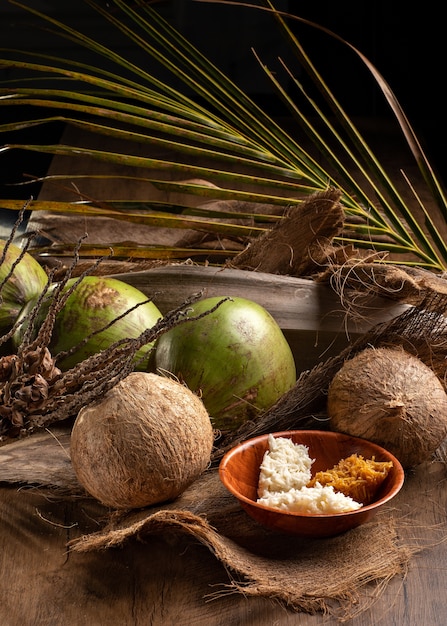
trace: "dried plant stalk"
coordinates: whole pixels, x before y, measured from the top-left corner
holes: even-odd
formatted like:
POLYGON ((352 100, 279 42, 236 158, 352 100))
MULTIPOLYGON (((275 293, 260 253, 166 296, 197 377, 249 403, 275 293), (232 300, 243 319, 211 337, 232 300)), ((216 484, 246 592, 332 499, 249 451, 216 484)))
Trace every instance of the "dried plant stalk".
MULTIPOLYGON (((201 292, 191 295, 178 307, 168 313, 151 328, 147 329, 136 338, 125 338, 116 342, 108 348, 87 358, 68 371, 62 372, 57 366, 57 358, 50 353, 49 346, 56 317, 79 282, 104 259, 100 259, 79 275, 71 289, 63 290, 78 264, 81 241, 79 241, 73 255, 73 261, 52 292, 48 315, 40 327, 36 328, 37 315, 49 290, 56 268, 50 271, 47 285, 33 308, 25 318, 0 339, 0 343, 6 343, 16 331, 19 324, 26 323, 27 329, 15 354, 0 357, 0 442, 26 435, 40 429, 75 416, 82 407, 102 396, 135 369, 135 355, 141 347, 153 342, 162 334, 180 323, 200 318, 216 309, 226 298, 221 299, 216 306, 202 314, 194 317, 187 317, 188 307, 202 296, 201 292)), ((4 283, 0 283, 0 294, 4 283)), ((13 232, 8 240, 12 242, 13 232)))

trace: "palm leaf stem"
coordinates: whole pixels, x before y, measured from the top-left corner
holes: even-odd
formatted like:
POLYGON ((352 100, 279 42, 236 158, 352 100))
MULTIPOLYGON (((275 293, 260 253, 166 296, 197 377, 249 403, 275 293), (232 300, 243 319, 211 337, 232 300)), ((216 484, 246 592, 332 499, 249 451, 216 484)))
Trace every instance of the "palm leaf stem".
MULTIPOLYGON (((171 215, 167 213, 159 213, 153 212, 145 214, 115 211, 95 206, 71 203, 47 202, 37 202, 31 201, 27 210, 38 210, 36 206, 43 210, 78 215, 90 215, 107 217, 134 223, 150 225, 154 227, 177 228, 189 228, 202 231, 239 237, 253 237, 265 231, 265 227, 260 227, 252 225, 247 226, 239 224, 229 223, 222 224, 221 222, 198 219, 182 215, 171 215)), ((10 208, 17 207, 20 202, 12 200, 0 203, 3 208, 10 208)))
MULTIPOLYGON (((315 161, 312 161, 312 167, 309 167, 309 159, 302 150, 298 149, 295 152, 295 162, 297 152, 300 153, 302 158, 300 162, 304 169, 299 170, 295 167, 289 167, 287 171, 292 172, 295 170, 305 174, 309 180, 313 182, 318 190, 327 185, 328 174, 317 165, 315 161)), ((105 88, 114 92, 124 98, 126 91, 115 83, 84 74, 80 74, 63 68, 48 68, 51 72, 60 73, 73 79, 83 80, 91 84, 97 84, 97 81, 105 88)), ((45 71, 46 67, 37 64, 12 61, 5 61, 0 59, 0 67, 5 66, 24 67, 37 71, 45 71)), ((149 99, 145 94, 144 101, 148 106, 161 104, 156 98, 149 99)), ((6 105, 13 104, 9 97, 0 101, 0 105, 6 105)), ((173 113, 178 113, 181 111, 175 106, 168 105, 168 109, 173 113)), ((203 122, 205 121, 196 115, 193 115, 188 118, 203 122)), ((272 151, 266 151, 266 158, 272 158, 272 151)), ((52 103, 53 107, 58 106, 57 103, 52 103)), ((74 92, 73 97, 77 97, 77 92, 74 92)), ((172 126, 176 133, 175 126, 172 126)))
MULTIPOLYGON (((27 205, 27 210, 31 212, 38 211, 72 214, 93 214, 105 217, 117 217, 117 215, 132 219, 132 215, 137 215, 144 220, 145 215, 150 223, 152 219, 162 219, 164 215, 171 216, 170 221, 181 221, 182 216, 203 217, 220 220, 224 217, 239 220, 250 220, 254 223, 264 224, 270 222, 276 223, 282 219, 282 215, 276 215, 256 213, 249 213, 215 210, 213 208, 191 207, 173 203, 156 201, 145 202, 137 201, 120 201, 112 200, 68 202, 48 200, 36 200, 30 199, 27 205)), ((8 199, 0 201, 0 207, 6 210, 19 211, 23 206, 23 200, 8 199)), ((197 224, 206 226, 207 222, 197 220, 197 224)), ((265 230, 265 227, 260 226, 259 231, 265 230)), ((225 229, 226 223, 222 222, 222 228, 225 229)))
MULTIPOLYGON (((55 65, 46 65, 14 59, 0 59, 0 68, 12 70, 17 69, 26 70, 43 74, 45 72, 50 76, 64 77, 74 82, 85 83, 114 96, 121 98, 124 103, 131 99, 149 108, 163 106, 163 109, 183 118, 202 123, 206 122, 212 127, 215 122, 192 106, 187 107, 173 99, 168 99, 158 92, 151 90, 144 90, 136 83, 134 88, 120 82, 121 77, 114 74, 112 76, 113 80, 103 78, 92 73, 76 71, 72 69, 55 65)), ((69 92, 65 91, 60 92, 69 94, 71 98, 82 97, 79 90, 69 92)), ((9 94, 14 90, 8 89, 6 93, 9 94)))
MULTIPOLYGON (((256 140, 267 146, 268 151, 272 151, 272 145, 276 143, 279 137, 283 137, 284 146, 289 146, 292 151, 292 165, 297 167, 296 155, 301 153, 301 161, 297 166, 302 169, 307 164, 307 169, 312 180, 319 168, 318 164, 305 153, 284 131, 280 126, 276 124, 257 106, 219 70, 202 55, 179 33, 156 12, 143 3, 137 3, 150 15, 151 19, 156 25, 141 20, 141 16, 128 7, 125 3, 115 0, 116 4, 134 19, 137 24, 145 27, 145 31, 152 35, 166 49, 173 53, 175 58, 175 63, 171 64, 166 61, 166 57, 158 53, 158 49, 150 48, 150 54, 156 57, 183 81, 188 77, 188 87, 192 85, 196 92, 221 110, 224 102, 229 101, 229 108, 236 107, 234 116, 230 114, 227 107, 225 111, 227 119, 231 119, 233 124, 240 128, 243 121, 243 133, 248 130, 253 142, 253 130, 257 128, 262 131, 261 135, 257 135, 256 140), (213 92, 219 92, 219 98, 202 91, 202 84, 204 78, 206 84, 213 83, 213 92), (192 75, 197 75, 201 82, 193 82, 192 75), (260 137, 265 137, 266 130, 268 139, 267 145, 260 137), (179 69, 182 63, 186 64, 184 70, 179 69), (161 32, 167 32, 166 36, 161 36, 161 32), (247 114, 253 110, 252 116, 247 114), (247 117, 250 123, 246 125, 247 117), (274 131, 273 135, 271 129, 273 125, 274 131)), ((93 6, 108 19, 113 18, 93 1, 88 3, 93 6)), ((322 172, 319 179, 324 186, 327 177, 326 172, 322 172)), ((114 20, 115 25, 120 29, 123 25, 119 20, 114 20)), ((146 40, 139 41, 142 47, 146 47, 146 40)), ((284 160, 284 148, 280 153, 284 160)), ((126 35, 132 32, 126 29, 126 35)))
MULTIPOLYGON (((287 26, 284 17, 306 24, 328 35, 353 51, 371 73, 390 107, 398 123, 425 181, 429 187, 432 194, 436 200, 445 220, 447 221, 447 198, 435 174, 408 119, 390 86, 374 65, 354 46, 327 28, 303 18, 276 10, 270 0, 264 0, 287 36, 294 44, 294 49, 297 54, 300 64, 304 67, 318 89, 322 94, 353 139, 361 138, 357 130, 333 95, 296 38, 287 26)), ((262 7, 243 5, 264 10, 269 10, 262 7)), ((366 152, 366 160, 369 164, 369 156, 366 152)), ((359 145, 367 145, 361 140, 359 145)))
MULTIPOLYGON (((265 193, 244 191, 213 186, 196 182, 178 181, 173 181, 134 176, 103 174, 105 175, 91 174, 74 175, 68 174, 61 175, 48 175, 41 177, 32 177, 29 181, 15 183, 16 186, 30 185, 37 182, 45 182, 52 183, 62 181, 67 181, 71 183, 77 180, 110 180, 111 176, 115 180, 120 179, 142 183, 147 183, 163 191, 184 193, 219 200, 233 200, 276 205, 285 210, 288 207, 303 202, 302 198, 289 196, 292 191, 307 195, 313 193, 314 189, 304 185, 288 184, 286 188, 287 194, 278 196, 265 193)), ((78 196, 84 201, 90 201, 94 204, 99 202, 86 197, 77 189, 78 196)), ((265 220, 277 219, 270 215, 262 215, 265 220)), ((254 213, 247 215, 252 219, 261 214, 254 213)), ((2 200, 4 208, 8 208, 8 200, 2 200)), ((73 193, 73 185, 64 188, 73 193)), ((183 207, 185 211, 192 210, 190 205, 183 207)), ((155 205, 156 201, 152 201, 148 204, 155 205)), ((210 206, 206 211, 213 212, 210 206)), ((195 207, 194 211, 201 211, 195 207)), ((132 200, 127 202, 132 205, 132 200)), ((107 200, 111 203, 116 201, 107 200)), ((21 147, 26 149, 26 145, 21 147)), ((238 210, 238 215, 242 215, 238 210)))
MULTIPOLYGON (((209 116, 210 112, 202 108, 186 96, 173 88, 167 83, 157 79, 109 48, 102 45, 96 40, 91 38, 48 15, 14 0, 8 0, 10 4, 14 5, 38 17, 45 22, 49 23, 56 27, 54 33, 103 57, 124 68, 132 74, 144 79, 144 81, 131 81, 121 75, 112 74, 98 65, 92 66, 70 60, 66 62, 75 67, 87 68, 87 72, 99 79, 100 75, 108 77, 120 82, 130 88, 134 94, 146 91, 145 82, 156 86, 159 94, 167 93, 169 102, 177 101, 188 110, 199 111, 202 116, 209 116)), ((111 21, 112 17, 109 13, 101 11, 99 6, 84 0, 89 4, 111 21)), ((60 59, 56 57, 46 57, 55 62, 60 63, 60 59)), ((157 52, 154 48, 152 51, 155 55, 157 52)), ((46 66, 49 71, 52 66, 46 66)))
MULTIPOLYGON (((106 246, 82 244, 79 249, 80 256, 84 257, 101 257, 105 255, 109 255, 112 248, 112 256, 114 260, 121 259, 134 260, 138 259, 147 260, 186 259, 193 257, 202 257, 211 255, 215 257, 222 257, 226 259, 237 254, 237 251, 232 250, 208 248, 185 248, 169 246, 153 246, 147 245, 140 247, 136 245, 128 246, 114 243, 106 246)), ((40 246, 36 249, 29 250, 34 256, 41 257, 55 256, 62 257, 73 257, 73 247, 66 244, 53 244, 50 246, 40 246)))
MULTIPOLYGON (((214 87, 221 93, 219 98, 208 92, 204 92, 200 84, 193 83, 195 91, 212 102, 221 111, 225 108, 224 102, 229 92, 237 90, 238 99, 244 99, 244 106, 240 104, 239 100, 229 100, 237 103, 237 113, 226 110, 227 117, 244 129, 250 131, 253 141, 253 128, 261 130, 261 136, 268 136, 269 140, 266 145, 271 146, 278 142, 278 138, 282 137, 282 150, 278 153, 284 155, 284 147, 292 141, 277 124, 274 134, 271 128, 272 120, 241 91, 218 70, 201 55, 201 59, 211 71, 206 77, 208 82, 213 80, 212 75, 218 72, 219 80, 214 82, 214 87), (266 122, 261 126, 261 119, 266 122), (255 112, 250 111, 255 107, 255 112)), ((24 5, 10 0, 14 4, 55 25, 64 33, 78 43, 98 53, 131 71, 136 70, 139 76, 155 84, 160 92, 168 91, 172 99, 180 99, 181 107, 185 104, 183 95, 146 73, 142 75, 140 69, 127 63, 123 58, 91 39, 60 22, 24 5)), ((137 43, 153 57, 157 59, 185 83, 185 72, 179 72, 177 64, 169 62, 165 56, 161 55, 156 47, 149 46, 145 40, 139 38, 137 43)), ((176 55, 180 55, 181 44, 186 46, 191 57, 188 61, 191 72, 195 67, 191 59, 196 57, 200 54, 176 31, 162 19, 163 24, 168 28, 176 43, 174 47, 176 55)), ((120 21, 114 19, 112 15, 93 2, 86 0, 91 6, 119 28, 123 28, 132 37, 133 31, 128 31, 120 21)), ((158 42, 159 31, 143 20, 139 14, 135 14, 139 26, 145 25, 155 36, 158 42)), ((127 98, 131 95, 138 100, 138 93, 143 96, 141 87, 138 83, 136 88, 127 87, 127 98)), ((90 76, 88 82, 110 87, 110 82, 95 76, 90 76)), ((48 70, 69 75, 68 71, 64 68, 57 68, 47 67, 48 70)), ((82 79, 80 73, 72 72, 72 78, 82 79)), ((153 19, 159 18, 156 12, 152 10, 151 15, 153 19)), ((225 127, 228 122, 224 122, 219 117, 219 124, 225 127)), ((187 82, 191 86, 191 76, 189 72, 187 82)), ((172 47, 168 40, 164 40, 168 46, 172 47)), ((192 105, 196 111, 200 107, 192 105)), ((210 113, 206 111, 208 118, 210 113)), ((122 86, 119 91, 123 92, 122 86)))
MULTIPOLYGON (((238 146, 224 145, 220 142, 216 142, 211 138, 207 139, 206 145, 221 148, 234 148, 232 152, 221 150, 213 150, 193 143, 198 141, 203 142, 203 137, 190 133, 189 138, 192 143, 183 143, 148 134, 143 134, 90 122, 78 120, 71 118, 60 116, 57 120, 96 134, 112 137, 135 144, 149 144, 173 151, 203 158, 216 158, 223 162, 233 162, 236 156, 240 165, 267 171, 272 176, 304 178, 304 174, 297 170, 292 171, 283 167, 271 160, 265 164, 268 155, 259 155, 250 150, 246 150, 238 146)), ((60 108, 60 104, 37 100, 30 103, 39 106, 56 107, 60 108)), ((90 114, 97 115, 101 112, 96 109, 91 109, 90 114)), ((77 109, 70 105, 62 108, 77 109)), ((82 111, 88 113, 88 109, 81 107, 82 111)), ((6 130, 0 126, 0 131, 6 130)))
MULTIPOLYGON (((74 146, 68 146, 60 144, 55 145, 15 144, 6 144, 2 150, 26 149, 27 151, 70 156, 88 156, 99 161, 145 169, 168 170, 186 175, 194 175, 204 178, 214 178, 220 181, 228 181, 234 185, 233 192, 233 197, 239 193, 238 188, 239 184, 246 184, 250 185, 254 183, 264 186, 288 191, 296 196, 300 186, 297 184, 269 178, 255 177, 251 174, 244 174, 191 164, 182 163, 160 159, 97 150, 74 146)), ((288 196, 287 200, 291 203, 298 203, 299 199, 288 196)), ((284 203, 284 198, 278 198, 277 203, 284 203)))
MULTIPOLYGON (((36 89, 23 89, 11 90, 11 96, 3 89, 3 97, 0 96, 0 106, 14 106, 26 104, 31 106, 62 109, 96 115, 117 121, 130 126, 139 126, 180 137, 190 138, 195 141, 205 143, 212 141, 216 145, 221 145, 236 152, 240 150, 255 155, 260 159, 276 160, 274 156, 259 149, 240 135, 231 134, 227 131, 211 127, 206 123, 200 123, 150 109, 86 94, 60 90, 38 89, 39 98, 36 98, 36 89), (73 100, 88 103, 89 107, 74 103, 73 100), (57 99, 52 101, 51 96, 57 99)), ((74 122, 88 124, 85 120, 73 119, 62 117, 46 117, 40 119, 21 121, 22 127, 26 124, 34 125, 57 121, 74 122)), ((2 131, 14 130, 18 122, 1 125, 2 131)), ((282 161, 276 159, 278 163, 282 161)))
MULTIPOLYGON (((437 262, 442 266, 441 260, 415 218, 407 206, 366 142, 351 121, 313 64, 296 38, 287 26, 278 12, 276 17, 293 43, 300 62, 305 66, 306 70, 343 127, 366 163, 377 179, 387 190, 388 195, 398 208, 407 223, 411 225, 411 234, 402 226, 402 221, 395 212, 391 203, 382 193, 380 186, 374 183, 372 179, 322 111, 311 97, 306 94, 301 84, 286 67, 289 74, 321 119, 347 155, 351 158, 355 165, 372 185, 380 200, 382 207, 386 207, 386 216, 395 229, 408 239, 410 245, 417 254, 419 249, 412 234, 416 233, 416 236, 427 254, 435 257, 437 262)), ((311 140, 316 141, 319 148, 323 145, 326 153, 330 152, 326 144, 322 142, 317 133, 310 133, 311 140)), ((337 159, 339 171, 346 177, 347 170, 343 167, 333 151, 332 158, 337 159)), ((447 249, 444 243, 440 249, 443 259, 447 262, 447 249)), ((321 29, 330 34, 340 41, 347 43, 329 30, 321 29)), ((368 206, 368 211, 374 211, 374 204, 369 201, 368 206)), ((298 108, 287 98, 289 105, 292 104, 296 115, 298 108)), ((436 230, 433 222, 429 227, 432 232, 436 230)), ((442 242, 441 236, 436 236, 436 242, 442 242)), ((269 73, 270 78, 279 87, 273 76, 269 73)), ((348 46, 363 57, 352 45, 348 46)), ((300 20, 317 27, 322 28, 304 20, 300 20)), ((267 0, 268 4, 273 7, 271 1, 267 0)), ((357 188, 360 193, 362 188, 357 188)), ((397 99, 393 96, 396 103, 397 99)))
MULTIPOLYGON (((114 0, 115 4, 131 17, 138 26, 144 29, 145 33, 154 38, 158 46, 149 46, 146 39, 139 38, 133 40, 149 53, 151 58, 155 58, 171 72, 219 111, 220 115, 220 123, 224 126, 230 122, 232 128, 237 128, 244 134, 248 134, 253 140, 270 150, 278 149, 283 160, 288 153, 292 166, 295 162, 295 143, 285 131, 277 124, 222 72, 203 55, 196 48, 153 9, 144 3, 137 3, 150 16, 150 21, 142 19, 141 14, 136 12, 125 3, 118 0, 114 0), (166 55, 159 52, 159 46, 173 55, 174 61, 169 61, 166 55)), ((90 5, 132 38, 135 34, 119 20, 115 19, 94 1, 86 0, 90 5)))
MULTIPOLYGON (((327 184, 327 180, 328 176, 326 172, 324 172, 322 178, 320 175, 320 179, 319 188, 321 188, 321 184, 327 184)), ((313 161, 311 172, 313 178, 315 170, 316 165, 313 161)), ((261 111, 257 111, 257 120, 260 116, 261 111)), ((96 42, 91 42, 91 40, 89 40, 89 44, 94 46, 96 42)), ((244 92, 240 92, 244 98, 246 101, 247 99, 243 93, 244 92)), ((110 88, 110 83, 106 82, 108 83, 104 86, 109 86, 110 88)), ((43 16, 39 13, 40 16, 45 18, 45 16, 43 16)), ((271 121, 269 117, 268 119, 271 124, 271 121)), ((76 78, 80 78, 79 74, 76 78)), ((308 160, 308 158, 306 155, 306 159, 308 160)), ((63 27, 63 25, 60 26, 63 27)), ((70 31, 73 32, 75 31, 70 31)))
MULTIPOLYGON (((363 140, 342 109, 333 95, 322 80, 321 76, 318 75, 318 84, 327 94, 336 110, 338 110, 353 132, 355 138, 360 139, 360 146, 365 150, 371 162, 371 157, 376 167, 376 172, 383 183, 385 182, 392 197, 399 206, 404 215, 418 233, 422 236, 421 240, 425 249, 428 254, 435 254, 432 247, 423 235, 424 235, 418 224, 411 214, 406 210, 406 206, 402 202, 400 197, 389 179, 374 157, 368 146, 363 140)), ((388 216, 403 238, 408 236, 407 231, 403 228, 401 223, 391 206, 388 206, 389 212, 388 216)), ((164 40, 165 45, 169 49, 173 44, 172 31, 167 24, 166 26, 169 30, 169 37, 164 40)), ((116 0, 116 4, 122 8, 134 18, 135 14, 119 0, 116 0)), ((332 127, 333 135, 338 139, 349 155, 353 156, 339 136, 332 127)), ((413 238, 408 237, 410 245, 419 254, 419 250, 413 238)), ((193 53, 193 57, 196 55, 187 41, 188 51, 193 53)), ((308 66, 311 70, 311 75, 315 71, 313 65, 309 62, 308 66)), ((368 178, 368 176, 364 168, 360 167, 363 174, 368 178)), ((178 44, 178 40, 174 39, 177 53, 178 44)), ((385 198, 381 196, 382 203, 386 203, 385 198)), ((295 39, 295 41, 300 51, 302 49, 295 39)), ((361 166, 356 159, 354 159, 355 164, 361 166)), ((180 60, 185 59, 181 55, 180 60)), ((320 115, 321 119, 327 119, 325 118, 320 115)), ((369 202, 371 208, 373 203, 369 202)), ((178 54, 175 59, 178 60, 178 54)))
MULTIPOLYGON (((173 149, 179 154, 196 154, 200 143, 210 144, 206 156, 214 163, 241 155, 244 163, 268 174, 265 178, 237 174, 220 169, 71 146, 31 146, 7 145, 6 150, 20 148, 53 154, 88 155, 101 161, 128 165, 137 168, 165 169, 230 183, 233 198, 241 199, 240 183, 263 185, 295 195, 300 191, 318 191, 332 184, 338 187, 343 183, 343 200, 346 205, 347 222, 341 242, 356 241, 345 236, 351 228, 358 236, 358 245, 364 247, 368 243, 378 250, 415 253, 426 267, 443 269, 442 258, 447 261, 447 247, 430 214, 418 199, 424 218, 425 231, 406 204, 375 156, 320 75, 283 18, 290 17, 320 29, 349 47, 362 59, 377 81, 396 116, 421 170, 432 189, 445 220, 447 213, 446 198, 396 98, 379 73, 357 49, 326 29, 303 19, 276 11, 271 0, 263 1, 291 42, 300 63, 314 83, 356 151, 352 150, 322 110, 283 63, 284 68, 321 120, 338 147, 333 150, 313 125, 308 122, 270 71, 264 70, 307 134, 338 172, 340 182, 331 176, 288 134, 154 10, 141 0, 134 3, 147 18, 121 0, 113 0, 114 4, 131 19, 144 37, 105 10, 94 0, 85 1, 144 51, 211 105, 211 112, 104 46, 63 24, 12 0, 12 4, 22 7, 56 27, 66 38, 111 61, 138 81, 88 65, 63 61, 69 68, 15 61, 0 61, 0 67, 14 67, 48 74, 70 81, 79 81, 105 94, 101 98, 109 120, 124 122, 124 115, 131 115, 128 105, 140 109, 156 109, 157 120, 144 116, 141 124, 128 117, 126 122, 146 128, 147 134, 111 128, 61 115, 60 120, 77 124, 87 130, 143 143, 149 142, 173 149), (352 176, 343 159, 338 157, 340 149, 377 194, 382 207, 376 208, 367 191, 352 176), (154 131, 167 135, 168 139, 149 136, 154 131), (200 126, 206 130, 207 139, 198 136, 200 126), (287 182, 300 179, 308 185, 287 182), (285 181, 269 180, 280 175, 285 181), (112 99, 118 101, 119 112, 112 99), (386 242, 388 236, 394 243, 386 242)), ((92 94, 77 99, 70 91, 54 89, 48 97, 55 100, 54 106, 83 115, 94 115, 95 107, 92 94)), ((22 92, 12 104, 23 103, 38 106, 39 98, 22 92)), ((184 190, 211 197, 211 190, 190 188, 184 190)), ((290 197, 278 199, 278 204, 300 202, 290 197)), ((45 101, 41 91, 40 107, 45 101)))

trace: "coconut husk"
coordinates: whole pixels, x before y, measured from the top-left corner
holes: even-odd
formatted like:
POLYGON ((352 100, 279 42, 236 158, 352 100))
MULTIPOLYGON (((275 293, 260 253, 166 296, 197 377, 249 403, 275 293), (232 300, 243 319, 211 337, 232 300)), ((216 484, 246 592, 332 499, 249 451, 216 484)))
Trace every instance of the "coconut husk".
MULTIPOLYGON (((361 260, 357 258, 346 258, 343 263, 335 264, 329 264, 325 270, 314 278, 319 282, 329 282, 334 289, 338 293, 347 310, 354 313, 359 300, 365 300, 373 296, 380 296, 418 306, 430 296, 438 294, 447 298, 447 282, 445 277, 419 267, 400 266, 387 263, 373 262, 367 258, 361 260), (348 306, 352 302, 357 302, 356 306, 348 306)), ((437 304, 434 298, 431 306, 443 307, 443 302, 442 298, 437 304)))
POLYGON ((274 274, 284 274, 298 277, 311 275, 325 266, 334 252, 333 239, 342 232, 344 221, 344 211, 340 201, 342 191, 330 187, 327 191, 314 194, 300 204, 290 208, 281 220, 270 229, 255 239, 229 262, 230 267, 248 270, 254 270, 274 274))

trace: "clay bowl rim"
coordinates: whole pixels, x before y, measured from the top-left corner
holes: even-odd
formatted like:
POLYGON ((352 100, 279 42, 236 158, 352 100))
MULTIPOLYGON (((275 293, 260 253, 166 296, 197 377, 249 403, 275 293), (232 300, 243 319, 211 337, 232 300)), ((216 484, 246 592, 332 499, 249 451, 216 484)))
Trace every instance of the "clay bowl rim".
POLYGON ((292 518, 309 518, 324 519, 354 517, 378 508, 396 496, 403 486, 405 478, 405 472, 400 462, 391 452, 379 445, 368 440, 333 431, 309 430, 285 430, 257 436, 246 440, 238 444, 226 452, 219 463, 219 478, 228 491, 234 495, 238 500, 256 509, 292 518), (229 460, 244 449, 251 447, 267 440, 270 434, 276 437, 289 437, 304 435, 315 435, 333 439, 345 438, 362 445, 366 444, 371 449, 371 456, 374 452, 381 457, 385 457, 392 462, 397 473, 392 484, 383 496, 367 505, 363 505, 360 509, 337 513, 303 513, 278 509, 261 504, 253 500, 234 489, 227 479, 229 460))

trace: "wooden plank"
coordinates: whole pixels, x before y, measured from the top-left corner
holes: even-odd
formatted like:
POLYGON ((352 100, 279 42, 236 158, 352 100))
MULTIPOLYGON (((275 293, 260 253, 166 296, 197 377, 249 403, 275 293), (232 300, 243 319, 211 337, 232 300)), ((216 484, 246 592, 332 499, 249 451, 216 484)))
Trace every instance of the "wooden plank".
POLYGON ((114 275, 119 279, 129 283, 152 298, 163 314, 181 305, 189 296, 204 289, 204 297, 221 296, 243 297, 257 302, 269 311, 279 324, 294 354, 297 370, 300 372, 311 368, 319 362, 337 354, 352 341, 376 324, 387 321, 403 312, 407 306, 382 298, 370 299, 363 309, 358 309, 359 318, 349 317, 341 304, 339 296, 328 286, 306 279, 229 269, 188 265, 172 265, 146 271, 114 275))
POLYGON ((226 268, 205 267, 190 265, 170 265, 145 271, 114 275, 115 277, 133 285, 149 296, 154 296, 154 300, 164 313, 180 304, 189 296, 204 289, 204 297, 219 296, 236 296, 254 300, 266 308, 276 320, 282 329, 303 330, 314 332, 322 331, 356 333, 363 333, 377 323, 388 320, 404 311, 406 307, 386 298, 374 298, 368 303, 367 312, 359 307, 359 313, 364 314, 357 319, 348 317, 341 304, 339 295, 328 286, 306 279, 226 268))

